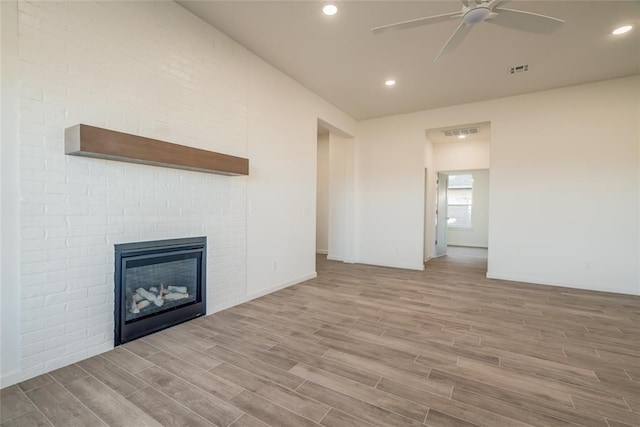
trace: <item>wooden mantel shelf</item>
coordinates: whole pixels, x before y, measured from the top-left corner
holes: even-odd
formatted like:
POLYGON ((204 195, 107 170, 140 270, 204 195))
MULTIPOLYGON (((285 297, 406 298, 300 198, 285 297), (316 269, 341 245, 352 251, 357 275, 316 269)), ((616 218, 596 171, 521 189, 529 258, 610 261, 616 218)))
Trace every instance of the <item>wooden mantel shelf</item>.
POLYGON ((159 166, 226 175, 248 175, 248 159, 190 147, 87 125, 79 124, 65 130, 65 154, 159 166))

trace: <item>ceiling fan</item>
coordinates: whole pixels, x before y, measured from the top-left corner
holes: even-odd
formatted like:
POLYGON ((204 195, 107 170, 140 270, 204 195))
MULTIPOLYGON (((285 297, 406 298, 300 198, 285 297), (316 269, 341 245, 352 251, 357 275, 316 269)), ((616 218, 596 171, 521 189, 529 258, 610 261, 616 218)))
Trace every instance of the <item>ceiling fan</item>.
POLYGON ((502 8, 498 6, 508 2, 505 0, 461 0, 463 4, 462 11, 414 19, 375 27, 370 29, 375 35, 390 30, 404 29, 462 18, 462 21, 435 58, 433 62, 437 62, 456 49, 469 33, 474 24, 485 22, 534 33, 550 33, 566 21, 556 18, 531 12, 502 8))

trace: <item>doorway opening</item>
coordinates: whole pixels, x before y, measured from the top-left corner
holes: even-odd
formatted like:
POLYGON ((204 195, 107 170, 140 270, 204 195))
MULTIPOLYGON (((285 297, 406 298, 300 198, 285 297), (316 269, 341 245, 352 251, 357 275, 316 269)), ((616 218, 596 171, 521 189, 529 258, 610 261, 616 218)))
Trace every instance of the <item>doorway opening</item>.
POLYGON ((330 171, 329 130, 325 128, 319 122, 317 137, 317 182, 316 205, 316 253, 319 257, 328 255, 329 243, 329 183, 330 171))
POLYGON ((470 249, 482 249, 486 251, 488 247, 489 184, 489 169, 473 170, 439 172, 437 181, 436 222, 436 228, 435 257, 447 255, 451 248, 467 248, 471 250, 466 251, 460 250, 455 251, 456 254, 477 252, 470 249))
POLYGON ((434 129, 426 131, 425 208, 425 264, 429 259, 447 255, 456 257, 467 256, 488 258, 489 188, 490 121, 485 123, 466 124, 434 129))
POLYGON ((316 222, 316 243, 315 247, 316 257, 323 256, 330 260, 352 263, 355 261, 355 142, 353 137, 340 129, 318 118, 317 129, 317 179, 316 222))

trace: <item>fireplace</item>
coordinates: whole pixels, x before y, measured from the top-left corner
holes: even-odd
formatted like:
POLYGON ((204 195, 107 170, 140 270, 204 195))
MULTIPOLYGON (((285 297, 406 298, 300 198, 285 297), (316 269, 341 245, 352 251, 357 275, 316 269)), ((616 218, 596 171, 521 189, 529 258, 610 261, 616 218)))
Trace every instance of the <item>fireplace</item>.
POLYGON ((115 320, 114 345, 118 345, 206 314, 206 237, 189 238, 121 244, 115 245, 115 320))

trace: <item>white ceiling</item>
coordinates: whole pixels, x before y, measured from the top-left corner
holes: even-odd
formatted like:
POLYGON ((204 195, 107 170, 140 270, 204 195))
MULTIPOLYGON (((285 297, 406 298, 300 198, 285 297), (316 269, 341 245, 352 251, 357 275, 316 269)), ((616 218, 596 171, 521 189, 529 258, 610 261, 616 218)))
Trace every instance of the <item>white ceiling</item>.
POLYGON ((335 1, 339 8, 338 15, 327 17, 320 12, 325 1, 183 1, 179 3, 271 64, 356 119, 365 119, 477 101, 631 75, 640 73, 640 1, 512 1, 502 6, 553 16, 567 21, 560 29, 549 35, 532 34, 485 23, 475 25, 469 36, 452 55, 434 65, 433 59, 459 23, 454 21, 374 35, 369 28, 395 22, 456 11, 463 5, 458 1, 335 1), (636 24, 631 33, 616 37, 610 33, 616 27, 627 23, 636 24), (510 66, 529 64, 529 72, 512 75, 508 72, 510 66), (397 80, 396 87, 386 87, 383 83, 388 77, 397 80))

